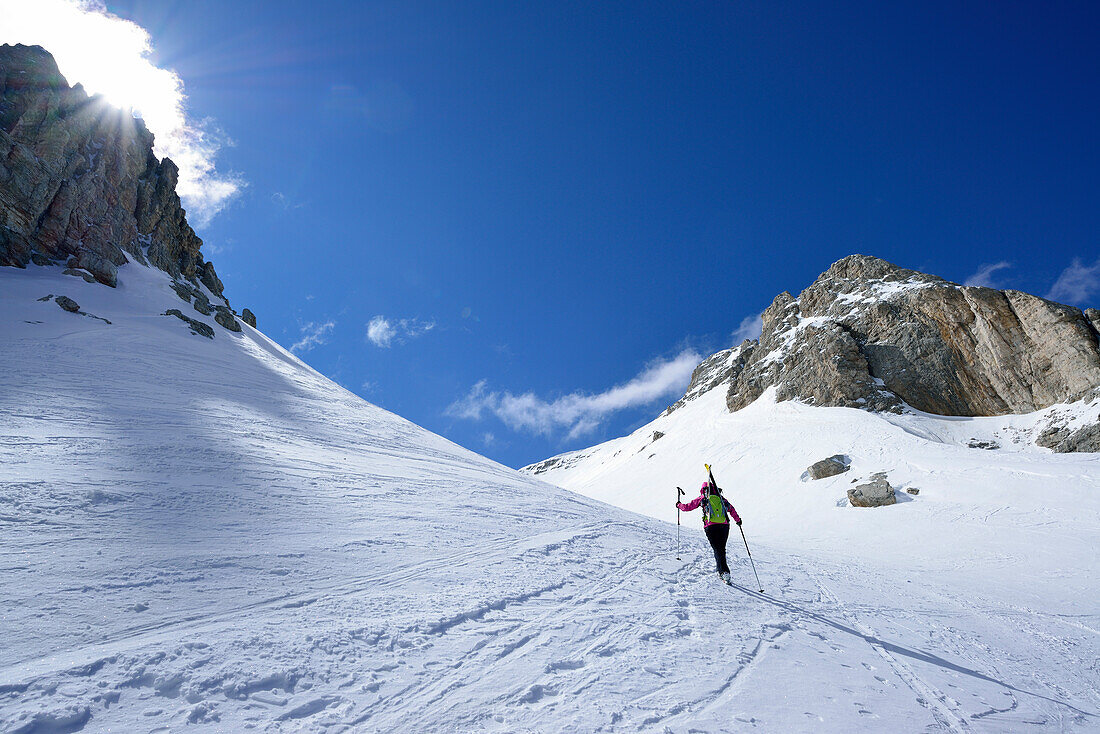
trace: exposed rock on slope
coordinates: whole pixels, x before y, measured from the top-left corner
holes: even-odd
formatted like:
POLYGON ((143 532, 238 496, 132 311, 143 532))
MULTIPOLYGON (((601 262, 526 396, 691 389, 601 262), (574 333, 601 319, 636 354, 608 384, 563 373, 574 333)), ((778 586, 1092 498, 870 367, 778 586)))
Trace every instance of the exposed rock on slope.
POLYGON ((203 261, 200 240, 188 224, 175 189, 178 171, 171 159, 157 160, 152 151, 153 137, 143 122, 95 97, 89 97, 80 85, 70 88, 49 53, 37 46, 0 46, 0 144, 5 152, 0 162, 0 263, 21 266, 30 263, 34 254, 53 260, 72 257, 102 282, 111 283, 115 269, 127 262, 124 252, 142 262, 146 256, 156 266, 175 275, 200 278, 218 295, 221 289, 212 265, 203 261))
POLYGON ((686 403, 718 386, 729 382, 733 376, 743 369, 755 343, 747 339, 743 344, 735 348, 719 352, 707 358, 693 371, 689 387, 682 398, 667 409, 669 414, 686 403))
POLYGON ((849 471, 850 467, 850 458, 845 455, 838 454, 816 462, 807 468, 803 475, 803 480, 816 480, 831 477, 849 471))
POLYGON ((776 386, 778 400, 799 399, 813 404, 897 411, 904 405, 939 415, 982 416, 1030 412, 1079 398, 1100 383, 1100 350, 1096 328, 1081 310, 1017 291, 961 286, 868 256, 854 255, 841 259, 796 298, 782 292, 763 315, 763 332, 758 342, 740 346, 742 366, 731 371, 727 403, 732 411, 749 405, 770 386, 776 386))
MULTIPOLYGON (((189 281, 202 300, 208 298, 196 288, 201 283, 215 296, 224 299, 223 285, 211 263, 205 261, 200 250, 202 242, 188 224, 176 188, 179 170, 169 158, 158 160, 153 152, 153 136, 142 121, 106 103, 100 96, 89 97, 80 85, 69 87, 50 53, 37 46, 5 45, 0 46, 0 264, 21 267, 66 262, 70 272, 115 287, 118 268, 131 259, 162 269, 177 279, 189 281)), ((232 329, 237 323, 230 313, 220 317, 232 329)))

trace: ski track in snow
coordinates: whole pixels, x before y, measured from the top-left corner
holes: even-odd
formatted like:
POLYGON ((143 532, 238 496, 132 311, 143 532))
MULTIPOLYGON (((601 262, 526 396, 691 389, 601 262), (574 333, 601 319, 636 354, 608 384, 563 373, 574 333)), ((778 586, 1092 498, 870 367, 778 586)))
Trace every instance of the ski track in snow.
MULTIPOLYGON (((0 732, 190 731, 813 732, 904 731, 908 732, 1100 731, 1096 577, 1080 559, 1095 553, 1094 535, 1079 532, 1036 558, 1040 568, 1056 574, 1078 589, 1057 602, 1001 592, 1001 574, 974 585, 975 574, 1019 563, 1016 551, 992 545, 986 555, 936 564, 861 550, 888 547, 871 531, 845 526, 854 555, 791 529, 812 522, 833 497, 807 508, 786 499, 792 518, 784 528, 762 508, 742 509, 765 592, 759 593, 741 545, 730 539, 733 587, 719 583, 697 522, 685 522, 678 561, 673 527, 519 475, 362 401, 322 377, 253 329, 235 336, 217 326, 214 342, 190 335, 182 322, 156 314, 181 305, 159 273, 130 265, 117 292, 42 268, 0 273, 0 522, 0 732), (68 295, 113 325, 77 317, 38 299, 49 292, 68 295)), ((1031 533, 1037 539, 1072 528, 1058 508, 1021 510, 1012 496, 984 505, 944 504, 934 521, 967 532, 1031 533)), ((940 471, 933 460, 913 453, 905 459, 913 475, 940 471)), ((1041 464, 1018 464, 1007 471, 1045 473, 1041 464)), ((1094 507, 1084 504, 1078 522, 1087 532, 1094 507)), ((733 453, 748 458, 759 448, 735 443, 733 453)), ((1056 468, 1046 473, 1064 485, 1068 471, 1056 468)), ((1091 482, 1091 463, 1071 470, 1091 482)), ((890 527, 910 554, 903 526, 890 527)))

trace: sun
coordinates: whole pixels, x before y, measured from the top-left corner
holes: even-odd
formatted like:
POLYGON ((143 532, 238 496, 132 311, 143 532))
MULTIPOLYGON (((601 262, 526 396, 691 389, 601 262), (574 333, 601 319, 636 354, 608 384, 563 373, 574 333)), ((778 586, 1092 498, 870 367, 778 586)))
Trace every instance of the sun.
POLYGON ((167 136, 185 127, 183 84, 176 72, 156 67, 151 58, 152 50, 149 34, 139 25, 73 0, 36 0, 32 4, 15 0, 0 0, 0 17, 4 17, 4 27, 0 33, 2 41, 42 45, 53 55, 61 72, 71 84, 80 83, 90 95, 100 95, 112 105, 135 112, 158 137, 167 136))
POLYGON ((102 70, 83 68, 81 76, 88 81, 82 81, 89 94, 100 94, 109 104, 131 112, 144 120, 149 128, 155 131, 170 132, 184 127, 185 119, 181 101, 183 97, 178 78, 174 73, 148 64, 136 64, 126 59, 113 59, 108 56, 102 60, 102 70))

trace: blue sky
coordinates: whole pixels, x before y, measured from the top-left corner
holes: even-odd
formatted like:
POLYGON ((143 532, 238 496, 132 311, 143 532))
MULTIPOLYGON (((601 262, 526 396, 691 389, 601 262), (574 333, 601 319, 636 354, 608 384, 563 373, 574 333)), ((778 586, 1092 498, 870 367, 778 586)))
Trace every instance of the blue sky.
POLYGON ((222 143, 216 167, 241 187, 200 233, 235 306, 254 309, 263 330, 350 391, 513 467, 626 433, 678 398, 695 359, 731 345, 736 332, 783 290, 800 291, 834 260, 859 251, 953 279, 1017 288, 1084 306, 1100 304, 1100 142, 1100 52, 1095 41, 1100 5, 1088 2, 983 3, 781 2, 646 3, 384 2, 107 2, 107 7, 149 31, 155 64, 175 71, 185 84, 188 114, 222 143))

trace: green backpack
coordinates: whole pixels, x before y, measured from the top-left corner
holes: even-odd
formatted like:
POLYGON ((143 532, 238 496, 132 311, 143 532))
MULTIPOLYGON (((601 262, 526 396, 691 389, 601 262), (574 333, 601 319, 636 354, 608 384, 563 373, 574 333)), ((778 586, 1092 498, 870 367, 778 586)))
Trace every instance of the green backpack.
POLYGON ((728 524, 729 520, 722 497, 716 492, 709 492, 702 506, 704 515, 704 521, 709 523, 728 524))

